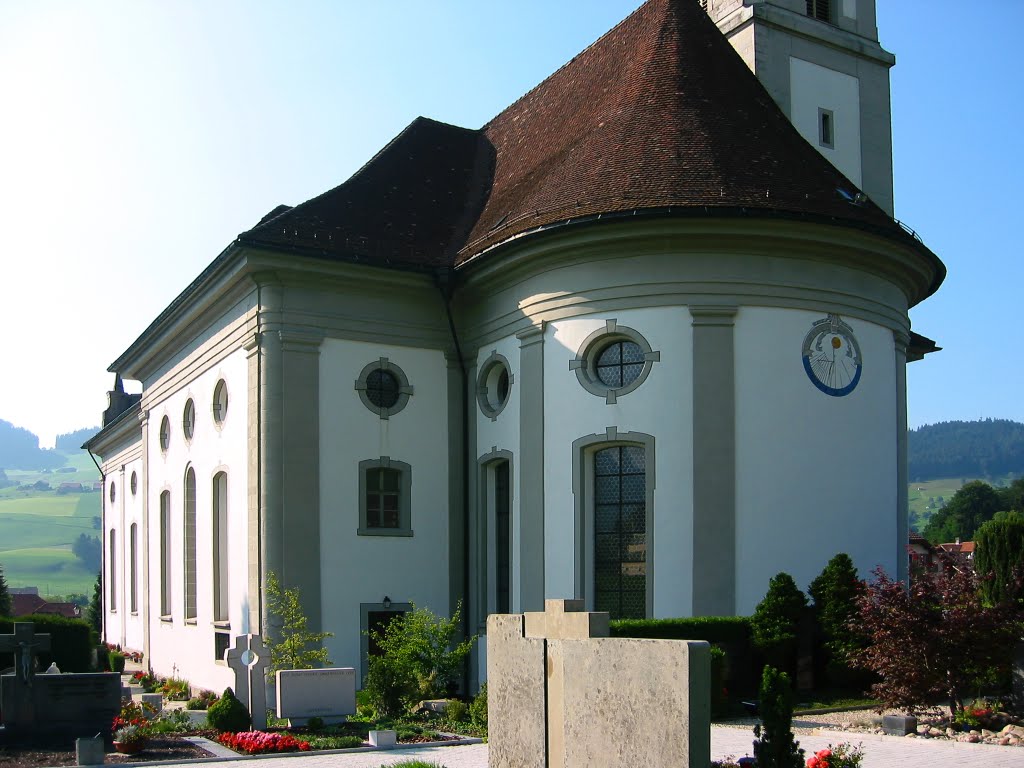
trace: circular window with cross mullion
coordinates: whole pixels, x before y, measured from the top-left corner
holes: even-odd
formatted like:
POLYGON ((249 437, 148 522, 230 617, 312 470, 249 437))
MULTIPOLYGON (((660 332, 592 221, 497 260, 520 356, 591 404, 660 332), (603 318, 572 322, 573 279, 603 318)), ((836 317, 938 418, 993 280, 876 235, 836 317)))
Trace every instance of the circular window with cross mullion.
POLYGON ((617 320, 607 320, 604 327, 593 332, 584 340, 575 358, 569 361, 570 370, 574 370, 582 387, 592 394, 605 398, 606 404, 615 404, 618 398, 633 391, 643 383, 652 370, 654 362, 660 362, 660 352, 653 350, 645 338, 634 329, 618 325, 617 320))
POLYGON ((355 382, 355 389, 364 405, 382 419, 387 419, 403 410, 407 405, 413 393, 413 388, 403 370, 388 358, 382 357, 376 361, 365 366, 355 382))

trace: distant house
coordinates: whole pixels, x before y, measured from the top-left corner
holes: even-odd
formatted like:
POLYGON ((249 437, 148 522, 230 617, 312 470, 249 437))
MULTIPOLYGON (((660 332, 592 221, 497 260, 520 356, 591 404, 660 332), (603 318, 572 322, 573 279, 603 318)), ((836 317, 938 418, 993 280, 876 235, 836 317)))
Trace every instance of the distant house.
POLYGON ((909 536, 908 548, 910 559, 910 566, 911 578, 916 574, 935 572, 938 567, 934 547, 921 535, 915 531, 911 530, 909 536))
POLYGON ((81 493, 84 489, 82 483, 78 482, 62 482, 57 489, 57 495, 63 495, 69 493, 81 493))
POLYGON ((972 541, 962 542, 958 537, 955 542, 941 544, 937 547, 945 561, 950 565, 954 566, 959 564, 966 565, 973 568, 973 563, 975 548, 975 543, 972 541))
POLYGON ((12 605, 12 617, 18 617, 32 615, 59 615, 69 618, 81 618, 81 608, 73 603, 63 602, 48 602, 38 595, 38 591, 31 593, 11 593, 12 605))

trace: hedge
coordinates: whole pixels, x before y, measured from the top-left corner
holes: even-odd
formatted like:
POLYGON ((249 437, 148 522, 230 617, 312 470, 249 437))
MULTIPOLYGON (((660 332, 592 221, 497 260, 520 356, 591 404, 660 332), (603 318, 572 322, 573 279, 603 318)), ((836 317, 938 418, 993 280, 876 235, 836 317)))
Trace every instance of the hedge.
MULTIPOLYGON (((31 615, 14 619, 0 618, 0 634, 13 634, 14 623, 33 623, 36 634, 49 634, 51 651, 37 653, 38 671, 42 672, 54 661, 62 672, 88 672, 92 670, 92 643, 89 624, 85 620, 67 618, 55 615, 31 615)), ((0 670, 14 666, 14 653, 0 653, 0 670)))
POLYGON ((752 644, 752 631, 749 617, 729 617, 704 616, 700 617, 655 619, 623 619, 610 622, 610 636, 615 637, 703 640, 722 648, 726 657, 723 670, 714 670, 717 677, 716 686, 721 683, 735 692, 756 690, 756 675, 759 665, 752 644))

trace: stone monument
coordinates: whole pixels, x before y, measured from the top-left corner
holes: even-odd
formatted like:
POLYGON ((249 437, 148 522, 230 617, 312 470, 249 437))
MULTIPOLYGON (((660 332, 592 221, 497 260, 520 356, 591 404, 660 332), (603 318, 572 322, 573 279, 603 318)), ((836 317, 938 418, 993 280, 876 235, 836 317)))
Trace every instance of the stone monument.
POLYGON ((235 678, 234 692, 237 699, 246 706, 251 716, 251 726, 253 730, 265 730, 267 726, 266 685, 266 670, 270 662, 270 652, 259 635, 245 634, 235 637, 233 646, 224 652, 224 662, 233 670, 235 678))
POLYGON ((15 622, 13 635, 0 635, 0 652, 15 652, 15 673, 0 676, 0 707, 3 723, 0 739, 7 742, 37 742, 45 744, 72 742, 79 737, 94 736, 98 731, 108 736, 112 719, 120 710, 120 675, 111 673, 61 674, 36 675, 34 669, 35 653, 50 650, 50 635, 36 634, 34 624, 27 622, 15 622))
POLYGON ((491 615, 488 619, 488 650, 489 768, 594 768, 641 765, 671 765, 686 768, 703 768, 710 763, 710 649, 704 641, 609 638, 609 614, 584 611, 581 600, 546 600, 544 612, 519 615, 491 615))

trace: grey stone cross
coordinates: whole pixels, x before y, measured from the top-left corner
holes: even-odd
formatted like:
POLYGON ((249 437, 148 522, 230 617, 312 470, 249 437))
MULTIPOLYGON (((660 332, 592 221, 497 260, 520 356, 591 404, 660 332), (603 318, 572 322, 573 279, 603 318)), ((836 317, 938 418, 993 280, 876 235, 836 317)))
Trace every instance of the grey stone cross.
POLYGON ((247 706, 252 718, 252 729, 263 730, 267 727, 266 710, 266 670, 270 662, 270 654, 260 635, 246 634, 235 637, 233 646, 224 652, 224 661, 234 671, 235 679, 234 691, 237 699, 247 706))
POLYGON ((0 635, 0 652, 13 652, 15 656, 15 673, 18 681, 26 685, 31 685, 33 674, 33 659, 37 651, 49 651, 51 646, 51 636, 47 634, 35 635, 34 624, 30 622, 14 622, 14 634, 0 635))

